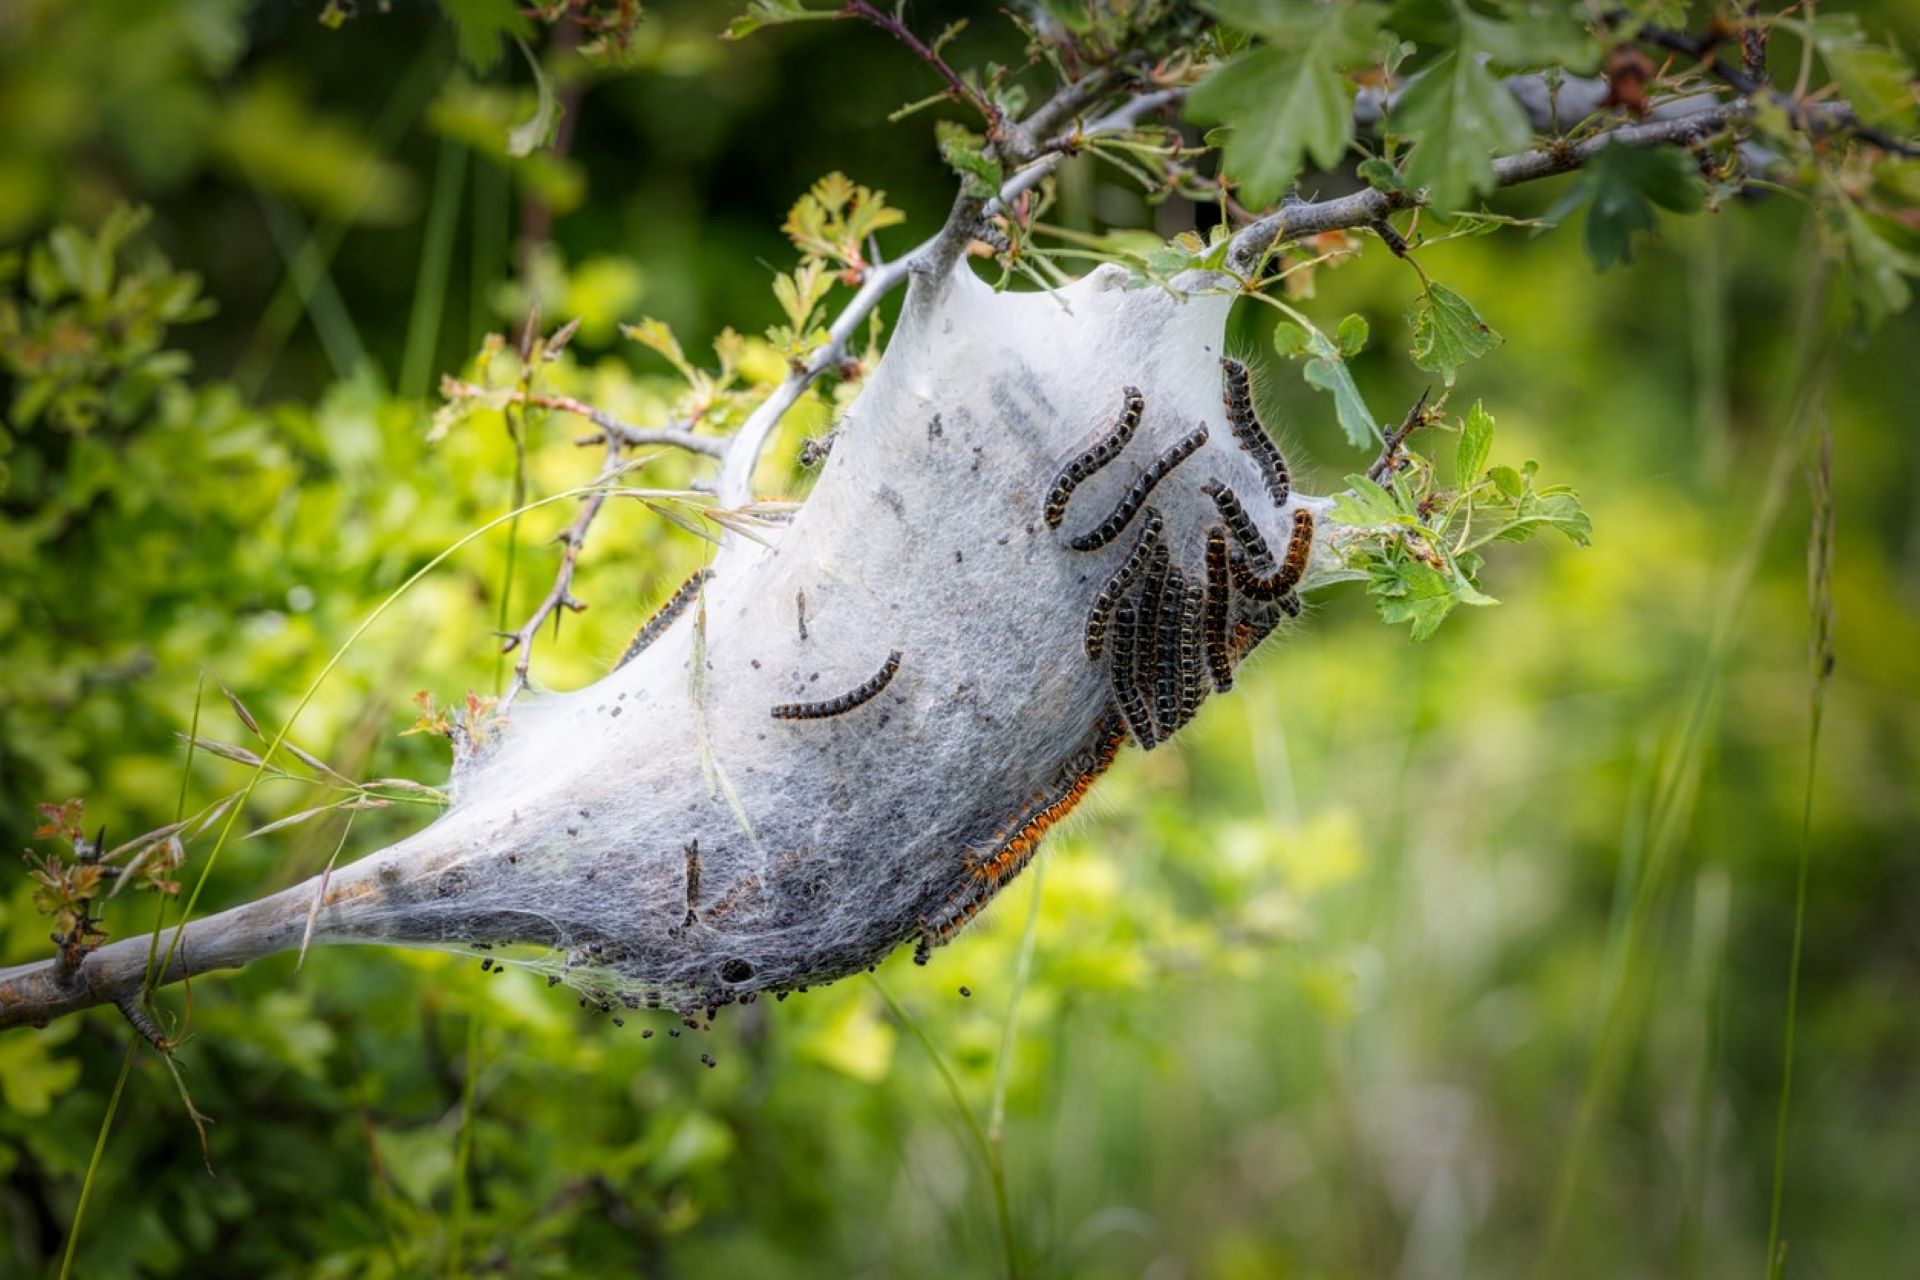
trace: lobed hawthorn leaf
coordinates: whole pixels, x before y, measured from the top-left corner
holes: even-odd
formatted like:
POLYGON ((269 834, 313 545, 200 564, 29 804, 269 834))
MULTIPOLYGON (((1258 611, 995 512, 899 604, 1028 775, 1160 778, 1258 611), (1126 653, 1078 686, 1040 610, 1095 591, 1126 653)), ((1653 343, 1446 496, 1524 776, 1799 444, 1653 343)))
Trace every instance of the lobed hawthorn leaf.
POLYGON ((1411 352, 1412 363, 1423 370, 1441 373, 1446 386, 1453 386, 1458 368, 1500 346, 1504 337, 1488 325, 1465 298, 1445 285, 1435 282, 1409 307, 1408 316, 1413 338, 1411 352))
POLYGON ((1652 232, 1656 224, 1655 205, 1675 212, 1692 213, 1704 207, 1705 184, 1687 154, 1676 149, 1660 147, 1631 148, 1615 144, 1604 147, 1584 169, 1564 199, 1548 214, 1548 222, 1558 221, 1584 204, 1589 204, 1584 242, 1589 256, 1598 270, 1631 260, 1633 232, 1652 232))
POLYGON ((1416 142, 1403 170, 1410 186, 1426 189, 1429 206, 1447 214, 1495 188, 1494 157, 1523 148, 1533 137, 1525 112, 1502 83, 1481 63, 1473 46, 1463 42, 1458 50, 1442 57, 1410 81, 1389 114, 1389 129, 1416 142))
POLYGON ((1875 327, 1888 317, 1904 310, 1912 301, 1912 288, 1907 277, 1920 277, 1920 255, 1902 248, 1883 235, 1874 220, 1854 205, 1848 203, 1839 217, 1844 240, 1846 277, 1868 328, 1875 327))
POLYGON ((1337 419, 1349 443, 1355 448, 1366 448, 1378 441, 1378 425, 1357 386, 1350 370, 1339 350, 1322 334, 1316 331, 1310 335, 1310 357, 1304 366, 1303 375, 1308 384, 1331 394, 1334 398, 1337 419))
POLYGON ((1481 402, 1476 401, 1465 417, 1456 450, 1455 469, 1456 483, 1464 488, 1473 484, 1477 481, 1490 456, 1494 425, 1493 417, 1486 412, 1481 402))
POLYGON ((1812 40, 1847 102, 1861 119, 1871 125, 1912 127, 1919 117, 1912 87, 1914 68, 1902 52, 1895 48, 1868 41, 1855 14, 1821 14, 1812 23, 1812 40))
POLYGON ((485 73, 498 65, 502 52, 501 44, 504 36, 523 37, 531 31, 531 23, 521 12, 515 0, 440 0, 440 8, 454 29, 459 60, 475 73, 485 73))
POLYGON ((1372 0, 1342 0, 1328 5, 1297 0, 1214 0, 1202 6, 1224 21, 1261 37, 1267 44, 1236 57, 1196 86, 1187 99, 1187 113, 1195 122, 1229 125, 1221 160, 1249 204, 1265 205, 1279 198, 1300 173, 1305 157, 1327 170, 1339 164, 1353 138, 1352 93, 1341 73, 1343 67, 1368 58, 1385 8, 1372 0))

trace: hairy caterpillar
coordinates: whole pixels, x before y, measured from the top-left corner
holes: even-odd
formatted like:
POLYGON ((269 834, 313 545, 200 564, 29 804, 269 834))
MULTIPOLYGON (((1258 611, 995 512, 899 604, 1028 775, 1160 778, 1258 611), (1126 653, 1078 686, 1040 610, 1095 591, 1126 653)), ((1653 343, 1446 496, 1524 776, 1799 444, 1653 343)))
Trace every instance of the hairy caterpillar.
POLYGON ((1228 623, 1231 601, 1227 533, 1223 527, 1216 525, 1207 530, 1205 553, 1205 598, 1202 629, 1206 659, 1216 691, 1224 692, 1232 688, 1233 659, 1228 647, 1228 623))
POLYGON ((877 695, 890 683, 898 669, 902 655, 900 651, 893 650, 877 673, 852 690, 827 700, 818 702, 777 704, 769 712, 775 719, 802 720, 834 717, 855 709, 877 695))
POLYGON ((1140 743, 1144 750, 1151 750, 1153 745, 1169 736, 1166 723, 1159 713, 1158 685, 1159 679, 1158 649, 1161 638, 1161 615, 1166 603, 1166 586, 1172 571, 1169 551, 1164 542, 1156 546, 1143 577, 1140 595, 1139 621, 1132 665, 1133 679, 1139 702, 1147 710, 1148 738, 1140 743))
POLYGON ((1179 620, 1179 678, 1178 723, 1182 726, 1191 722, 1207 692, 1206 662, 1204 657, 1203 620, 1207 594, 1203 584, 1189 583, 1183 587, 1179 620))
POLYGON ((1260 422, 1253 408, 1249 373, 1244 363, 1229 357, 1221 360, 1225 390, 1223 396, 1228 424, 1237 441, 1258 467, 1269 494, 1276 506, 1284 506, 1290 497, 1290 470, 1283 454, 1260 422))
POLYGON ((1223 521, 1255 566, 1271 565, 1272 554, 1257 526, 1232 489, 1217 479, 1210 479, 1202 488, 1202 492, 1212 499, 1223 521))
POLYGON ((685 846, 685 865, 686 911, 682 927, 690 927, 696 922, 700 895, 701 869, 697 837, 685 846))
POLYGON ((1099 743, 1068 767, 1074 771, 1050 794, 1043 792, 997 836, 989 854, 967 860, 973 879, 949 897, 938 913, 922 920, 915 961, 924 964, 933 946, 947 943, 986 906, 996 892, 1028 865, 1046 833, 1077 806, 1098 779, 1112 764, 1127 735, 1119 717, 1110 709, 1098 722, 1099 743))
POLYGON ((1180 725, 1181 677, 1180 665, 1182 616, 1185 593, 1185 577, 1178 568, 1169 568, 1165 576, 1158 608, 1158 640, 1156 646, 1158 670, 1155 699, 1156 733, 1163 739, 1170 739, 1180 725))
POLYGON ((1106 582, 1090 611, 1085 634, 1086 651, 1090 660, 1097 660, 1101 655, 1110 618, 1118 601, 1144 569, 1164 530, 1164 518, 1156 508, 1148 507, 1145 511, 1139 533, 1123 563, 1106 582))
POLYGON ((1290 594, 1305 573, 1314 534, 1314 524, 1312 512, 1303 508, 1295 512, 1292 533, 1285 559, 1277 572, 1270 577, 1264 577, 1254 572, 1244 556, 1236 554, 1230 561, 1236 586, 1251 599, 1264 602, 1277 600, 1290 594))
POLYGON ((1207 442, 1208 434, 1203 426, 1188 434, 1155 458, 1104 521, 1089 532, 1071 540, 1068 545, 1076 551, 1091 551, 1107 545, 1127 527, 1158 483, 1207 442))
POLYGON ((1057 528, 1063 520, 1069 500, 1077 486, 1116 458, 1130 441, 1140 422, 1145 406, 1144 398, 1137 388, 1129 386, 1123 389, 1123 408, 1112 430, 1066 466, 1056 479, 1048 495, 1044 511, 1045 522, 1049 528, 1057 528))
POLYGON ((1116 700, 1127 727, 1143 749, 1150 749, 1154 741, 1150 711, 1135 678, 1136 653, 1139 642, 1139 617, 1135 599, 1128 597, 1121 600, 1116 607, 1113 626, 1112 685, 1116 700))
POLYGON ((684 581, 647 621, 639 628, 621 657, 615 665, 615 671, 624 666, 668 629, 693 598, 699 589, 711 576, 711 570, 700 569, 684 581))

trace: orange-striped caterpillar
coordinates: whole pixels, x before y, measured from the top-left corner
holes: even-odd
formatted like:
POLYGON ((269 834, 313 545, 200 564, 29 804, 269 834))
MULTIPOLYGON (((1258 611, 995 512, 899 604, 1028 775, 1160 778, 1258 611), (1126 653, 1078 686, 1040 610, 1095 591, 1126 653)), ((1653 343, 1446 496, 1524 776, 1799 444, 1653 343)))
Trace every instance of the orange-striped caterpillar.
POLYGON ((695 596, 702 584, 711 577, 711 570, 701 569, 692 574, 659 608, 638 630, 615 666, 615 671, 624 666, 668 629, 695 596))
POLYGON ((1295 512, 1292 533, 1285 559, 1277 572, 1270 577, 1263 577, 1254 572, 1244 556, 1235 552, 1230 561, 1236 586, 1251 599, 1264 602, 1278 600, 1289 595, 1305 573, 1314 533, 1314 522, 1312 512, 1304 508, 1295 512))
POLYGON ((1207 530, 1205 560, 1206 575, 1203 635, 1207 663, 1216 690, 1224 692, 1232 688, 1233 660, 1228 648, 1228 623, 1231 601, 1231 586, 1229 577, 1227 531, 1216 524, 1207 530))
POLYGON ((1221 359, 1224 387, 1223 401, 1230 430, 1259 469, 1268 492, 1276 506, 1284 506, 1290 497, 1290 470, 1283 454, 1259 421, 1253 406, 1249 372, 1243 363, 1230 357, 1221 359))
POLYGON ((1158 483, 1207 442, 1208 434, 1203 426, 1188 434, 1155 458, 1103 522, 1091 531, 1071 540, 1069 546, 1078 551, 1091 551, 1107 545, 1127 527, 1158 483))
POLYGON ((946 944, 987 905, 996 892, 1028 865, 1046 833, 1077 806, 1098 778, 1110 767, 1127 735, 1119 717, 1111 709, 1099 719, 1097 745, 1067 767, 1071 772, 1050 792, 1043 791, 996 836, 984 856, 970 856, 965 860, 973 878, 948 897, 938 912, 923 919, 915 959, 924 965, 933 946, 946 944))
POLYGON ((1159 542, 1165 520, 1156 508, 1148 507, 1145 511, 1139 534, 1121 565, 1106 582, 1090 610, 1085 633, 1085 646, 1089 659, 1096 660, 1101 656, 1110 618, 1121 597, 1145 568, 1154 548, 1159 542))
POLYGON ((1255 566, 1265 566, 1272 564, 1272 555, 1264 538, 1233 490, 1218 479, 1210 479, 1202 488, 1202 492, 1212 499, 1223 521, 1255 566))
POLYGON ((1136 387, 1128 386, 1123 390, 1123 409, 1111 431, 1067 465, 1056 479, 1048 495, 1044 511, 1045 522, 1049 528, 1057 528, 1063 519, 1072 493, 1078 485, 1119 456, 1132 437, 1140 422, 1145 406, 1144 398, 1136 387))
POLYGON ((898 669, 902 655, 900 651, 893 650, 877 673, 854 689, 830 699, 821 702, 779 704, 770 709, 772 717, 777 719, 800 720, 827 718, 843 714, 860 706, 880 693, 891 681, 898 669))

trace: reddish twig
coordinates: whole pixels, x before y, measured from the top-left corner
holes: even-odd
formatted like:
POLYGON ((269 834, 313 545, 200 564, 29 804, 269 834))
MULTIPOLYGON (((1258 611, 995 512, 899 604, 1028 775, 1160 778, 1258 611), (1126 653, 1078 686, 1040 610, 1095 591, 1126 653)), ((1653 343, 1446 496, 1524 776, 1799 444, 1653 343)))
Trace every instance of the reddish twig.
POLYGON ((998 107, 965 81, 934 49, 916 36, 896 17, 883 13, 865 0, 848 0, 841 11, 841 16, 863 20, 888 33, 938 73, 947 85, 947 94, 981 112, 987 124, 988 140, 996 140, 1003 136, 1006 121, 998 107))

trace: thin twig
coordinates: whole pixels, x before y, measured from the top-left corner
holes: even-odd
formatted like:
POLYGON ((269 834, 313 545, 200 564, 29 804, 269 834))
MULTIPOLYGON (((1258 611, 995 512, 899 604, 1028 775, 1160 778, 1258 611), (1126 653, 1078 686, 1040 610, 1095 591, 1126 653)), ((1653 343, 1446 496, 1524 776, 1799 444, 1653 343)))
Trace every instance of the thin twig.
MULTIPOLYGON (((727 447, 725 440, 697 435, 683 427, 645 428, 637 427, 573 397, 547 393, 530 393, 515 389, 505 393, 509 402, 574 414, 593 423, 603 434, 582 438, 581 444, 599 444, 611 435, 623 447, 673 447, 712 457, 723 457, 727 447)), ((502 395, 500 391, 480 386, 448 375, 442 379, 441 392, 448 399, 488 399, 502 395)))
POLYGON ((1377 483, 1383 482, 1398 466, 1400 449, 1413 432, 1425 424, 1427 420, 1425 407, 1431 388, 1424 389, 1399 426, 1384 440, 1381 452, 1366 474, 1367 478, 1377 483))
POLYGON ((867 22, 892 36, 938 73, 947 85, 947 94, 979 111, 987 123, 989 140, 998 140, 1005 131, 1005 117, 998 107, 964 80, 938 52, 921 40, 897 17, 883 13, 865 0, 848 0, 841 11, 842 18, 856 18, 867 22))

